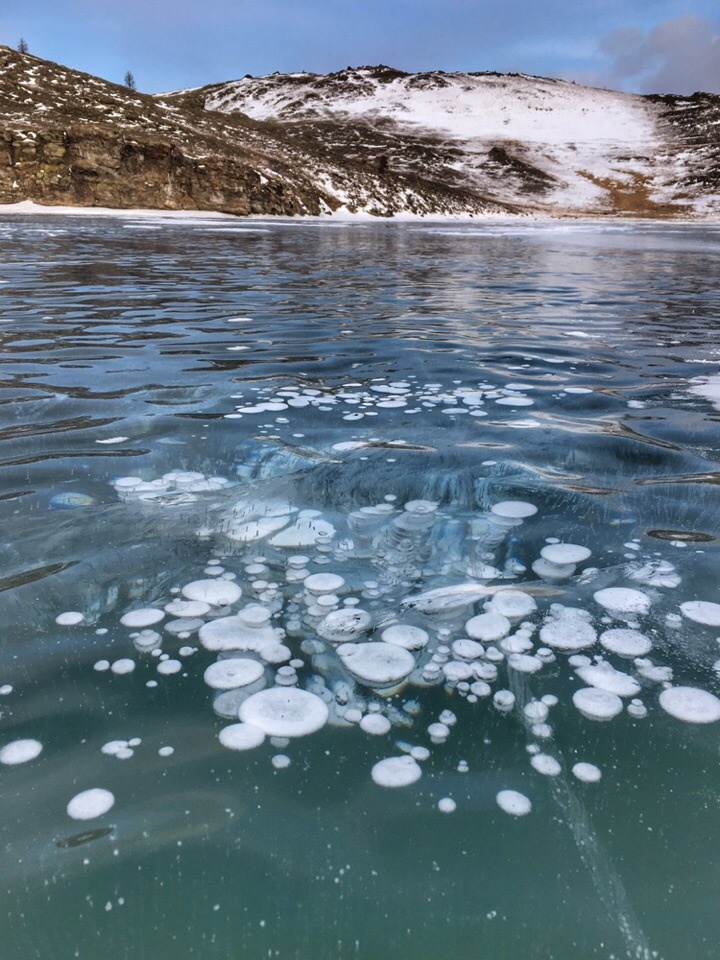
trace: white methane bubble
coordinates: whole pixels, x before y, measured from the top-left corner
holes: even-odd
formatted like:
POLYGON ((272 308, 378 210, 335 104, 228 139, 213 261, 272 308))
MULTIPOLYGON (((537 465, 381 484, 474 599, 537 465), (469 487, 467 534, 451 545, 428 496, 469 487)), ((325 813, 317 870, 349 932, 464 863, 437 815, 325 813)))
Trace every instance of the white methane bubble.
POLYGON ((591 720, 600 721, 608 721, 619 715, 623 709, 622 699, 615 693, 593 687, 588 687, 577 690, 572 697, 574 705, 582 715, 591 720))
POLYGON ((573 775, 579 780, 586 783, 594 783, 600 781, 602 774, 600 769, 596 766, 588 762, 578 762, 573 765, 572 770, 573 775))
POLYGON ((613 616, 623 619, 637 615, 645 615, 649 612, 651 605, 651 598, 643 592, 631 588, 612 587, 598 590, 593 594, 595 601, 613 616))
POLYGON ((205 602, 211 606, 230 606, 240 599, 242 592, 241 588, 231 581, 215 579, 204 579, 191 582, 182 587, 182 595, 189 600, 205 602))
POLYGON ((266 735, 264 730, 249 723, 239 722, 222 728, 218 735, 219 742, 228 749, 236 751, 244 751, 254 749, 263 743, 266 735))
POLYGON ((624 657, 632 658, 645 656, 652 648, 652 642, 649 637, 639 631, 628 628, 615 628, 604 631, 600 636, 600 644, 608 651, 624 657))
POLYGON ((244 658, 228 658, 219 660, 207 667, 204 673, 205 683, 212 688, 218 690, 228 690, 253 684, 264 675, 264 667, 259 661, 244 658))
POLYGON ((68 802, 66 810, 69 817, 76 820, 90 820, 104 815, 112 808, 115 802, 115 797, 109 790, 96 787, 81 792, 76 795, 68 802))
POLYGON ((715 627, 720 627, 720 603, 696 600, 684 602, 680 606, 680 610, 685 617, 697 623, 715 627))
POLYGON ((165 611, 155 608, 143 608, 129 611, 120 617, 120 623, 129 628, 145 628, 157 623, 164 619, 165 615, 165 611))
POLYGON ((365 714, 359 721, 359 726, 365 732, 372 735, 385 735, 390 731, 392 726, 390 720, 385 716, 378 712, 365 714))
POLYGON ((243 701, 239 709, 239 718, 242 722, 254 725, 270 736, 299 737, 314 733, 327 723, 329 716, 329 710, 325 701, 313 693, 294 687, 273 687, 253 694, 243 701))
POLYGON ((81 624, 84 620, 84 616, 82 613, 75 611, 67 611, 56 616, 55 623, 62 626, 71 626, 81 624))
POLYGON ((28 762, 39 756, 43 749, 42 743, 35 739, 28 738, 26 739, 18 739, 7 744, 0 749, 0 763, 7 765, 16 765, 28 762))
POLYGON ((496 798, 497 804, 503 812, 512 816, 519 817, 524 816, 530 813, 532 809, 532 804, 529 798, 520 792, 509 789, 498 791, 496 798))
POLYGON ((379 786, 391 788, 397 788, 410 785, 420 779, 422 773, 422 769, 414 758, 408 755, 392 757, 381 760, 372 767, 371 774, 372 780, 379 786))
POLYGON ((703 724, 712 723, 720 720, 720 699, 709 692, 701 689, 683 686, 675 686, 663 690, 659 697, 660 706, 670 715, 677 719, 690 723, 703 724))

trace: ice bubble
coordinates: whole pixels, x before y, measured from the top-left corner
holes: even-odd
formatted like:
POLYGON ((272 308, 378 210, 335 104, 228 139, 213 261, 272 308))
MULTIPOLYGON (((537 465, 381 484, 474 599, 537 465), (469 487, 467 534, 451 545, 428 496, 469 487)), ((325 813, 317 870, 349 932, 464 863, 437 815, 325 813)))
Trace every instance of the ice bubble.
POLYGON ((621 656, 633 658, 643 656, 652 649, 652 641, 639 631, 627 628, 618 628, 604 631, 600 636, 600 643, 607 650, 621 656))
POLYGON ((628 674, 617 670, 609 663, 602 661, 596 664, 581 667, 575 671, 579 678, 585 683, 593 687, 616 694, 621 697, 632 697, 640 693, 640 685, 636 679, 628 674))
POLYGON ((648 613, 651 605, 650 597, 640 591, 629 588, 610 587, 597 591, 593 595, 597 603, 603 607, 612 615, 624 618, 628 615, 643 615, 648 613))
POLYGON ((467 621, 465 625, 466 632, 470 638, 487 643, 499 640, 506 636, 512 627, 507 617, 496 611, 491 610, 474 617, 467 621))
POLYGON ((455 811, 457 806, 455 801, 449 797, 444 797, 439 800, 437 805, 440 812, 447 813, 451 813, 455 811))
POLYGON ((382 641, 388 643, 401 647, 407 650, 418 650, 423 648, 428 643, 429 635, 426 631, 419 627, 405 624, 394 624, 382 631, 381 636, 382 641))
POLYGON ((294 687, 280 687, 276 686, 253 694, 242 703, 239 709, 239 718, 242 722, 253 724, 271 736, 280 736, 295 737, 311 734, 324 726, 329 716, 329 710, 324 700, 312 693, 294 687))
POLYGON ((103 815, 111 809, 115 802, 115 796, 109 791, 102 788, 91 788, 74 796, 67 805, 67 815, 73 819, 80 820, 89 820, 103 815))
POLYGON ((503 588, 495 593, 491 602, 492 609, 513 622, 520 620, 533 614, 537 608, 534 598, 528 593, 510 588, 503 588))
MULTIPOLYGON (((356 607, 345 607, 331 612, 316 626, 316 633, 328 642, 339 643, 351 641, 358 639, 368 630, 372 622, 371 614, 356 607)), ((319 601, 325 598, 320 596, 319 601)))
POLYGON ((244 722, 239 722, 222 728, 218 735, 219 742, 225 747, 232 750, 240 751, 253 749, 263 743, 266 734, 264 730, 250 723, 244 722))
POLYGON ((19 739, 6 744, 0 751, 0 763, 7 765, 16 765, 31 761, 37 757, 41 752, 43 748, 42 744, 38 741, 34 739, 19 739))
POLYGON ((509 395, 495 399, 495 404, 505 405, 514 407, 523 406, 529 406, 534 404, 534 401, 530 398, 517 395, 509 395))
POLYGON ((112 756, 116 755, 119 751, 128 748, 129 742, 125 740, 116 740, 105 743, 101 748, 101 752, 106 755, 112 756))
POLYGON ((171 746, 163 746, 158 749, 158 755, 162 757, 166 757, 171 756, 174 752, 174 748, 171 746))
POLYGON ((596 632, 592 625, 590 615, 584 610, 580 608, 566 607, 560 604, 553 604, 550 609, 550 613, 540 631, 540 640, 549 647, 560 650, 569 651, 579 650, 592 646, 596 640, 596 632))
POLYGON ((472 666, 467 662, 451 660, 443 665, 442 668, 446 682, 453 685, 468 680, 474 676, 472 666))
POLYGON ((422 769, 413 757, 404 754, 404 756, 387 758, 376 763, 372 768, 371 775, 374 782, 379 786, 393 788, 407 786, 417 781, 422 775, 422 769))
POLYGON ((274 665, 286 662, 292 657, 292 650, 284 644, 276 643, 271 643, 266 646, 262 646, 258 652, 260 656, 266 663, 274 665))
POLYGON ((245 658, 226 658, 218 661, 210 665, 204 672, 204 682, 213 689, 226 690, 242 687, 256 682, 264 673, 264 666, 257 661, 245 658))
POLYGON ((524 519, 532 516, 536 514, 538 508, 531 503, 520 501, 503 501, 496 504, 491 507, 491 512, 497 516, 505 518, 518 519, 524 519))
POLYGON ((450 729, 447 724, 440 722, 434 722, 428 726, 427 731, 434 743, 444 743, 450 733, 450 729))
POLYGON ((576 564, 589 558, 592 552, 586 547, 575 544, 561 542, 547 545, 541 549, 541 557, 551 563, 560 565, 567 564, 576 564))
POLYGON ((278 770, 285 769, 291 765, 291 758, 284 754, 276 754, 271 758, 271 762, 274 768, 278 770))
POLYGON ((181 618, 169 621, 164 624, 164 629, 171 634, 182 638, 186 638, 192 633, 196 631, 203 626, 205 621, 199 618, 181 618))
POLYGON ((382 686, 398 682, 408 676, 415 668, 415 660, 410 652, 401 647, 380 641, 373 641, 359 644, 350 643, 340 645, 336 650, 347 670, 356 678, 371 685, 382 686))
POLYGON ((680 584, 681 579, 674 566, 668 561, 657 560, 648 562, 643 564, 633 563, 627 565, 626 572, 630 579, 652 586, 674 588, 680 584))
POLYGON ((673 672, 671 667, 657 665, 653 664, 651 660, 642 658, 635 658, 634 663, 639 675, 652 682, 663 683, 672 681, 673 677, 673 672))
POLYGON ((157 631, 146 629, 133 636, 133 644, 138 651, 147 653, 159 647, 162 642, 162 637, 157 631))
POLYGON ((143 608, 130 611, 121 616, 120 623, 129 628, 143 628, 148 627, 164 619, 165 615, 165 611, 155 608, 143 608))
POLYGON ((602 774, 599 768, 591 763, 583 762, 579 762, 573 765, 572 770, 573 775, 579 780, 583 782, 590 783, 598 782, 601 778, 602 774))
POLYGON ((532 700, 524 707, 523 712, 527 720, 533 723, 546 721, 549 711, 548 705, 542 701, 532 700))
POLYGON ((172 675, 182 671, 182 662, 176 659, 167 659, 159 663, 157 667, 157 673, 164 675, 172 675))
POLYGON ((566 564, 559 564, 553 563, 543 557, 533 562, 532 566, 532 570, 541 578, 552 582, 569 578, 575 573, 576 568, 575 564, 570 563, 566 564))
POLYGON ((493 706, 501 712, 505 713, 510 711, 514 708, 516 697, 510 690, 498 690, 493 697, 493 706))
POLYGON ((648 713, 647 709, 641 700, 637 699, 633 699, 627 707, 627 713, 635 719, 642 719, 646 717, 648 713))
POLYGON ((521 653, 513 653, 508 656, 507 661, 509 667, 521 673, 535 673, 542 669, 543 662, 538 656, 521 653))
POLYGON ((260 518, 255 518, 239 522, 231 520, 226 530, 228 538, 236 542, 253 543, 279 531, 289 523, 291 519, 290 515, 268 516, 260 518))
POLYGON ((532 808, 532 803, 525 795, 513 790, 501 790, 496 796, 496 801, 501 810, 506 813, 513 816, 523 816, 529 814, 532 808))
POLYGON ((692 723, 710 723, 720 720, 720 699, 714 695, 701 689, 682 686, 666 688, 660 693, 659 700, 661 707, 669 714, 677 719, 692 723))
POLYGON ((693 621, 704 625, 715 626, 720 626, 720 604, 708 601, 688 601, 680 604, 680 610, 684 616, 693 621))
POLYGON ((324 538, 331 539, 335 534, 335 529, 333 525, 324 520, 313 517, 300 517, 295 524, 284 529, 272 536, 269 542, 272 546, 290 549, 313 546, 324 538))
POLYGON ((205 602, 211 606, 226 606, 234 603, 242 596, 242 589, 232 581, 211 579, 203 579, 188 583, 182 589, 183 596, 190 600, 205 602))
POLYGON ((110 670, 117 675, 125 675, 133 672, 136 666, 135 661, 129 658, 120 658, 112 663, 110 666, 110 670))
POLYGON ((481 661, 477 661, 473 663, 473 671, 478 680, 491 682, 497 679, 497 667, 493 663, 481 661))
POLYGON ((314 596, 320 596, 324 594, 335 593, 343 587, 345 582, 344 578, 338 575, 330 573, 321 573, 317 574, 312 574, 304 579, 303 584, 308 593, 314 596))
POLYGON ((561 765, 555 758, 546 754, 538 753, 531 757, 531 765, 536 771, 546 776, 558 776, 561 772, 561 765))
POLYGON ((609 721, 622 712, 623 707, 622 700, 614 693, 594 687, 588 687, 577 690, 573 695, 573 702, 580 713, 588 719, 600 721, 609 721))
POLYGON ((491 692, 491 688, 489 684, 483 680, 475 680, 470 686, 470 690, 471 694, 478 698, 484 698, 489 696, 491 692))
POLYGON ((76 611, 69 611, 59 614, 55 619, 55 623, 62 626, 70 626, 79 624, 83 622, 85 616, 81 613, 76 611))
POLYGON ((204 616, 210 611, 211 607, 207 602, 195 600, 182 600, 177 598, 165 605, 164 609, 166 613, 174 617, 181 618, 199 618, 204 616))
POLYGON ((475 661, 484 655, 484 648, 479 642, 465 638, 460 638, 452 643, 452 654, 456 659, 469 662, 475 661))
POLYGON ((110 668, 110 663, 107 659, 103 659, 96 661, 93 665, 93 669, 98 672, 104 672, 110 668))
POLYGON ((391 721, 387 718, 378 712, 366 714, 359 722, 360 728, 365 732, 372 735, 383 735, 389 732, 391 728, 391 721))
POLYGON ((401 601, 401 607, 408 609, 415 610, 426 615, 440 619, 451 619, 461 614, 468 606, 488 595, 489 589, 474 582, 445 587, 436 588, 411 597, 407 597, 401 601))

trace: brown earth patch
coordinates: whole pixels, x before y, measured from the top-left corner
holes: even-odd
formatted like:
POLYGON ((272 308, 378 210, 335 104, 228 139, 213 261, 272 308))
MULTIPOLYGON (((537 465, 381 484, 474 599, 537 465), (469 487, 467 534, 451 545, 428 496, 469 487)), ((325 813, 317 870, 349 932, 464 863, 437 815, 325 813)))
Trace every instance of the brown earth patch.
POLYGON ((596 176, 587 171, 579 171, 580 175, 606 191, 611 204, 606 214, 643 218, 668 219, 687 216, 692 213, 692 208, 689 204, 659 203, 651 199, 650 194, 649 177, 639 173, 630 173, 630 180, 622 180, 596 176))

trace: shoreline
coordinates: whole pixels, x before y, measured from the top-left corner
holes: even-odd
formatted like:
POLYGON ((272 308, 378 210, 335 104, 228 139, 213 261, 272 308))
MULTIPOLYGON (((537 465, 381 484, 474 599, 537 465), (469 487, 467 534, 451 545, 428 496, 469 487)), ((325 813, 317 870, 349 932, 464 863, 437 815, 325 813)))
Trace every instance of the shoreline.
POLYGON ((197 221, 210 220, 237 224, 263 222, 308 224, 313 223, 359 223, 379 225, 385 223, 456 223, 460 224, 527 223, 569 225, 575 223, 610 224, 614 226, 625 223, 635 225, 645 223, 675 225, 720 226, 720 218, 710 217, 681 218, 623 217, 587 213, 565 216, 551 213, 487 214, 423 214, 401 213, 382 218, 366 212, 351 212, 342 208, 329 214, 292 217, 268 214, 254 214, 243 216, 216 211, 174 210, 151 208, 122 208, 43 205, 29 199, 11 204, 0 204, 0 216, 30 215, 39 216, 115 217, 120 219, 193 220, 197 221))

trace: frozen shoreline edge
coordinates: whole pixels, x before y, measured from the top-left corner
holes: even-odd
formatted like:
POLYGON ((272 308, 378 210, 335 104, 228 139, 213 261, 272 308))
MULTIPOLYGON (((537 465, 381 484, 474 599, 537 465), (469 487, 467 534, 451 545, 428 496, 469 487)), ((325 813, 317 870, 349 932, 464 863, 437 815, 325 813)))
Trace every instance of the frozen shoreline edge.
POLYGON ((11 204, 0 204, 0 215, 97 216, 132 219, 205 220, 209 219, 242 224, 262 221, 296 223, 336 223, 340 222, 381 224, 386 223, 425 223, 429 222, 485 224, 492 223, 538 223, 566 225, 576 223, 611 224, 616 225, 625 223, 634 225, 640 223, 711 226, 720 224, 720 218, 712 217, 677 218, 622 217, 603 214, 554 215, 549 213, 488 214, 426 214, 399 213, 388 217, 380 217, 364 212, 350 212, 342 208, 330 214, 291 217, 271 214, 253 214, 242 216, 215 211, 175 210, 148 208, 123 208, 44 205, 26 200, 11 204))

